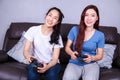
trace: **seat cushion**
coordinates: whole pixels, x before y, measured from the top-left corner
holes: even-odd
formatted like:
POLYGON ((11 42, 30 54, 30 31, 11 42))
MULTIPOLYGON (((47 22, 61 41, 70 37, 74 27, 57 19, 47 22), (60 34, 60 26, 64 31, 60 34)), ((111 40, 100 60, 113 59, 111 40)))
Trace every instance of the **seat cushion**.
POLYGON ((21 63, 15 62, 7 62, 9 63, 0 64, 0 80, 27 80, 27 76, 26 78, 27 74, 27 70, 26 67, 27 65, 21 63))
POLYGON ((101 69, 100 75, 100 79, 98 80, 120 80, 120 69, 114 68, 110 69, 101 69))

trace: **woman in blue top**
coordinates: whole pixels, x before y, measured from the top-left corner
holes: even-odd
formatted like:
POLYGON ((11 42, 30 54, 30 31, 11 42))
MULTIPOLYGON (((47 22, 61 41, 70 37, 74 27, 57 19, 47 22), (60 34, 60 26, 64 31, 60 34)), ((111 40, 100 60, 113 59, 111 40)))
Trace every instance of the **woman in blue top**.
POLYGON ((68 40, 66 45, 65 50, 71 57, 71 59, 70 59, 63 76, 63 80, 78 80, 82 77, 83 80, 99 80, 99 67, 96 61, 101 60, 103 56, 105 38, 104 40, 104 34, 100 31, 99 30, 99 25, 98 27, 99 21, 99 13, 98 8, 94 5, 88 5, 83 11, 81 17, 81 21, 79 25, 80 26, 74 26, 70 31, 68 35, 68 40), (84 55, 88 56, 85 58, 83 58, 84 55), (77 57, 76 55, 82 55, 77 57), (71 48, 72 45, 72 50, 71 48))

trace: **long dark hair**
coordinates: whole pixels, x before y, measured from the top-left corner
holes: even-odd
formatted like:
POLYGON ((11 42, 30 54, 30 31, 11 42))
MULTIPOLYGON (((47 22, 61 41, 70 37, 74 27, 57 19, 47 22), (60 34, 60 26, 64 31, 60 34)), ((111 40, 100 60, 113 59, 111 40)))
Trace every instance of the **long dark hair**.
POLYGON ((82 46, 84 41, 85 33, 86 26, 84 22, 85 15, 87 10, 89 9, 93 9, 96 13, 98 17, 98 19, 95 23, 94 26, 95 29, 99 29, 99 25, 98 27, 99 23, 99 13, 98 8, 94 5, 88 5, 83 11, 81 15, 81 20, 79 26, 78 25, 79 29, 78 36, 77 37, 75 46, 75 50, 79 52, 80 54, 82 51, 82 46))
POLYGON ((61 24, 64 17, 63 12, 62 14, 61 10, 56 7, 51 7, 53 8, 50 8, 46 14, 47 16, 51 10, 57 10, 59 13, 59 17, 58 22, 60 22, 53 27, 53 31, 50 37, 52 39, 48 42, 50 42, 50 44, 56 43, 54 44, 59 44, 58 39, 59 41, 60 30, 61 24))

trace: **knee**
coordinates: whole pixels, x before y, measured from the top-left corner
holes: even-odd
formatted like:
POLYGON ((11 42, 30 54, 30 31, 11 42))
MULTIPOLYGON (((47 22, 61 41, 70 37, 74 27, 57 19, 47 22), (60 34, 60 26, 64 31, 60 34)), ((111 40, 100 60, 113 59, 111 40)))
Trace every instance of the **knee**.
POLYGON ((70 77, 72 76, 65 75, 64 73, 62 80, 71 80, 70 77))
POLYGON ((28 64, 27 76, 28 80, 38 80, 40 76, 40 75, 34 67, 30 64, 29 66, 28 64))
POLYGON ((52 72, 48 74, 46 74, 46 80, 60 80, 58 78, 58 74, 57 74, 53 72, 52 72))
POLYGON ((72 80, 68 78, 70 77, 63 76, 62 80, 72 80))

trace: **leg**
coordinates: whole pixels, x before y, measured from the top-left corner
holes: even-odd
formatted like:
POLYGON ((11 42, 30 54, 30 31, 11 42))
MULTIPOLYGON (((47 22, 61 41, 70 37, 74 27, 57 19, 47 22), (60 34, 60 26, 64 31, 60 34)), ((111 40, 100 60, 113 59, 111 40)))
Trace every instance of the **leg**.
POLYGON ((46 79, 44 80, 59 80, 59 76, 60 70, 61 68, 59 63, 57 64, 49 69, 49 70, 45 72, 46 79))
POLYGON ((93 64, 88 64, 84 66, 84 69, 83 72, 84 70, 83 75, 83 80, 99 80, 99 67, 97 63, 91 63, 93 64))
POLYGON ((27 76, 28 80, 40 80, 40 75, 37 71, 35 67, 34 68, 32 64, 30 64, 28 65, 28 69, 27 76))
POLYGON ((67 66, 63 76, 63 80, 79 80, 79 79, 81 76, 83 67, 81 66, 75 65, 77 64, 69 63, 67 66))

